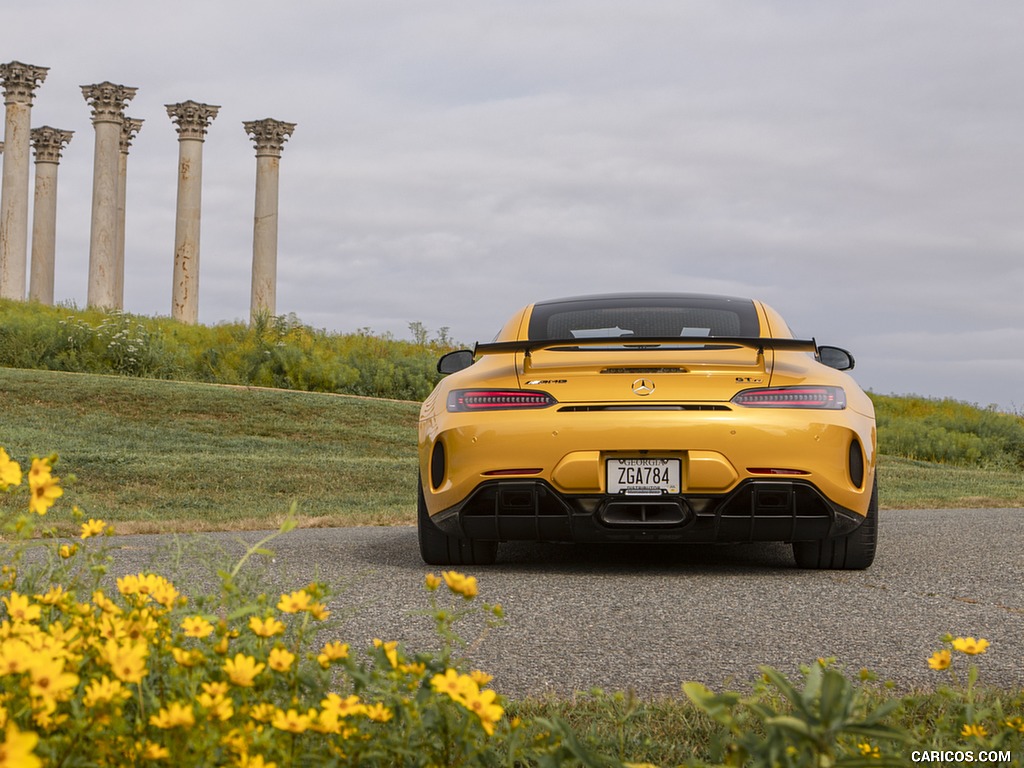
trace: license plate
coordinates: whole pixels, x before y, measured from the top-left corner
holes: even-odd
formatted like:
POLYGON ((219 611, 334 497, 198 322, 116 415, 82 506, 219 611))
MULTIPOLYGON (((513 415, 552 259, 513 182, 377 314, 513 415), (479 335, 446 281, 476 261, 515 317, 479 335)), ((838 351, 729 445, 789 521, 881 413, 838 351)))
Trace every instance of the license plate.
POLYGON ((676 494, 680 493, 681 477, 681 463, 680 459, 660 458, 609 458, 606 465, 607 492, 611 494, 638 495, 655 495, 676 494))

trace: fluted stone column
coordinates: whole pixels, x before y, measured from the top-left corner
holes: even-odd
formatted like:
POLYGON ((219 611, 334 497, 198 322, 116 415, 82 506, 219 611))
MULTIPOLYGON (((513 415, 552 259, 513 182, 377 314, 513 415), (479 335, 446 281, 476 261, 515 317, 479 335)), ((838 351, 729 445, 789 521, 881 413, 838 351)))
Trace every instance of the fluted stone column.
POLYGON ((35 155, 36 166, 29 290, 29 298, 51 306, 54 300, 56 225, 57 173, 63 147, 70 142, 74 132, 44 126, 31 130, 30 136, 35 155))
POLYGON ((268 118, 263 120, 244 122, 243 126, 255 143, 257 163, 255 198, 251 299, 250 309, 252 321, 262 314, 276 315, 276 295, 278 227, 279 171, 280 159, 284 144, 294 131, 296 125, 268 118))
POLYGON ((168 114, 175 124, 179 137, 179 165, 176 214, 174 270, 172 294, 172 317, 183 322, 195 324, 198 320, 199 249, 200 239, 202 160, 202 146, 209 123, 217 116, 220 107, 189 101, 167 106, 168 114))
POLYGON ((0 66, 0 81, 4 89, 6 113, 4 141, 5 147, 0 195, 0 298, 23 300, 25 296, 27 269, 29 182, 30 113, 35 90, 45 79, 48 68, 13 61, 0 66))
POLYGON ((87 301, 89 307, 113 308, 117 306, 115 292, 116 256, 118 224, 118 205, 119 153, 122 122, 126 105, 136 94, 137 88, 104 82, 100 84, 81 86, 84 97, 92 108, 92 121, 95 128, 95 143, 92 212, 89 263, 89 277, 87 301))
POLYGON ((114 269, 114 309, 124 309, 125 237, 127 164, 129 151, 133 139, 141 129, 144 120, 124 117, 121 125, 118 181, 117 194, 117 224, 114 269))

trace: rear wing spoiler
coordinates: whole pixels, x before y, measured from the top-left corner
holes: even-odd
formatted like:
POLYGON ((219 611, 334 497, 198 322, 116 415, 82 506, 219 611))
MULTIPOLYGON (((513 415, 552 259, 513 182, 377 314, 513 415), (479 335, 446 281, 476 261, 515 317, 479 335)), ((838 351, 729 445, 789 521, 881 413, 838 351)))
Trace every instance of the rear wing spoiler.
POLYGON ((477 343, 474 348, 474 355, 511 352, 523 352, 528 358, 535 350, 573 351, 593 347, 604 347, 608 351, 659 351, 679 347, 746 347, 757 350, 758 355, 763 355, 765 350, 812 352, 817 354, 818 348, 815 339, 705 336, 693 337, 626 337, 619 336, 570 339, 527 340, 484 343, 477 343))

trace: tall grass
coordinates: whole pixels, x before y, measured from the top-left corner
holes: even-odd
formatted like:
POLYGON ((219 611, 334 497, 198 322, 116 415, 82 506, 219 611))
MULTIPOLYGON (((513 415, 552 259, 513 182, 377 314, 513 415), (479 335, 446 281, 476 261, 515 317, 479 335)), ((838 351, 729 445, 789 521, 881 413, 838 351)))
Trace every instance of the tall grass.
POLYGON ((402 341, 390 335, 374 335, 368 328, 345 334, 313 329, 292 316, 259 318, 254 324, 228 323, 211 326, 183 324, 167 318, 156 318, 0 300, 0 367, 106 374, 185 381, 247 385, 422 401, 437 382, 436 362, 438 355, 452 347, 444 328, 431 339, 421 323, 410 323, 413 341, 402 341))
POLYGON ((1021 416, 996 411, 993 407, 985 408, 950 399, 933 399, 915 396, 893 396, 871 395, 876 411, 880 453, 914 460, 1006 470, 1024 469, 1024 420, 1021 416))

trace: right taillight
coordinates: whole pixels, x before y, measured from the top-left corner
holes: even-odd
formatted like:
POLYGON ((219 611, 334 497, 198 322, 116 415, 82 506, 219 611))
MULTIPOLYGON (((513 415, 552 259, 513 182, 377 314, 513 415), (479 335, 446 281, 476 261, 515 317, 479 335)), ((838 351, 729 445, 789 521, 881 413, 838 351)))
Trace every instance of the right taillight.
POLYGON ((846 407, 845 391, 841 387, 823 386, 793 386, 746 390, 737 394, 731 401, 733 404, 749 407, 842 410, 846 407))
POLYGON ((451 412, 471 412, 505 410, 519 410, 545 408, 557 403, 554 397, 545 392, 518 390, 475 389, 471 390, 455 390, 449 393, 447 400, 447 409, 451 412))

